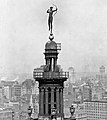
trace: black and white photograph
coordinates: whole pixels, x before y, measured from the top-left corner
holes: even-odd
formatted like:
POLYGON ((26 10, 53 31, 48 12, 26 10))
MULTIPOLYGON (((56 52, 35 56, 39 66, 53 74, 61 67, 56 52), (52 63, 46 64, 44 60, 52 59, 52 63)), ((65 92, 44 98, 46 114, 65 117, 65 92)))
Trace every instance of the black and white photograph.
POLYGON ((0 120, 107 120, 107 0, 0 0, 0 120))

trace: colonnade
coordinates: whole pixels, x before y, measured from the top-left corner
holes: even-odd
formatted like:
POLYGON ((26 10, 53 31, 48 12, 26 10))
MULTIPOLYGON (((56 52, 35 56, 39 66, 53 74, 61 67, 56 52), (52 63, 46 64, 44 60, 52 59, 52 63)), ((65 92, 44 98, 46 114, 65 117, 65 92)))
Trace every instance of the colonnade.
POLYGON ((51 108, 54 107, 56 108, 57 112, 57 114, 62 115, 63 113, 63 87, 39 87, 39 115, 50 115, 51 113, 51 108))

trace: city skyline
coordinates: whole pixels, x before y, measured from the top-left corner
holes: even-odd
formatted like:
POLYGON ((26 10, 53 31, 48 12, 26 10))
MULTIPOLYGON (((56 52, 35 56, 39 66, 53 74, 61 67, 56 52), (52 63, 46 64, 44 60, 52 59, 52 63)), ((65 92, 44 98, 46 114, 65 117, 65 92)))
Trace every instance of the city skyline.
POLYGON ((42 0, 37 1, 31 0, 4 0, 0 2, 0 17, 1 15, 0 24, 0 63, 0 73, 4 73, 9 74, 14 73, 21 74, 25 73, 29 74, 33 74, 33 68, 40 67, 41 63, 44 64, 44 55, 43 55, 45 44, 48 40, 49 34, 47 23, 47 18, 48 16, 46 12, 49 7, 53 4, 57 5, 58 9, 57 13, 54 17, 54 27, 53 31, 56 42, 61 42, 62 46, 62 50, 59 55, 58 64, 61 64, 63 69, 67 69, 72 66, 77 71, 84 72, 85 70, 92 71, 99 71, 99 66, 103 65, 107 68, 107 40, 106 42, 107 36, 107 10, 106 12, 107 4, 106 0, 99 1, 101 0, 80 0, 82 1, 76 0, 69 0, 65 1, 59 0, 46 0, 42 1, 42 0))

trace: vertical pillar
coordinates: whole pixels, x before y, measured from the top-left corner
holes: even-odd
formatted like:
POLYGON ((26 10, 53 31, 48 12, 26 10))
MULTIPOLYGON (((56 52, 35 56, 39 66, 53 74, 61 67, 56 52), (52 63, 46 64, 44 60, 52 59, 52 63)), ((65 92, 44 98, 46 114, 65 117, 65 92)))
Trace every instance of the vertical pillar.
POLYGON ((56 103, 57 111, 58 114, 59 112, 59 102, 60 104, 59 97, 60 97, 59 94, 59 88, 57 88, 56 91, 56 101, 57 105, 56 103))
POLYGON ((39 114, 41 114, 41 88, 39 86, 39 114))
POLYGON ((63 88, 61 86, 60 91, 60 114, 63 115, 63 88))
POLYGON ((51 87, 51 108, 54 107, 54 87, 51 87))
POLYGON ((47 115, 48 113, 48 88, 45 88, 45 95, 46 93, 45 100, 45 109, 47 115))
POLYGON ((43 104, 44 97, 43 99, 44 95, 44 90, 45 89, 41 88, 41 113, 43 116, 44 112, 44 102, 43 104))
POLYGON ((63 114, 63 89, 62 87, 60 92, 61 102, 61 114, 63 114))

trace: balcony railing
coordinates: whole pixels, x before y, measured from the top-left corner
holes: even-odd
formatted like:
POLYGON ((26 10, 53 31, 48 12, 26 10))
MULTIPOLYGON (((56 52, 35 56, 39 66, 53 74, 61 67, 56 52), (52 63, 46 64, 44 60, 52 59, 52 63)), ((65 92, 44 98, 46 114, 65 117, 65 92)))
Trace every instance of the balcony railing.
POLYGON ((34 74, 33 75, 34 79, 39 78, 68 78, 69 76, 69 72, 40 72, 34 71, 34 74))

